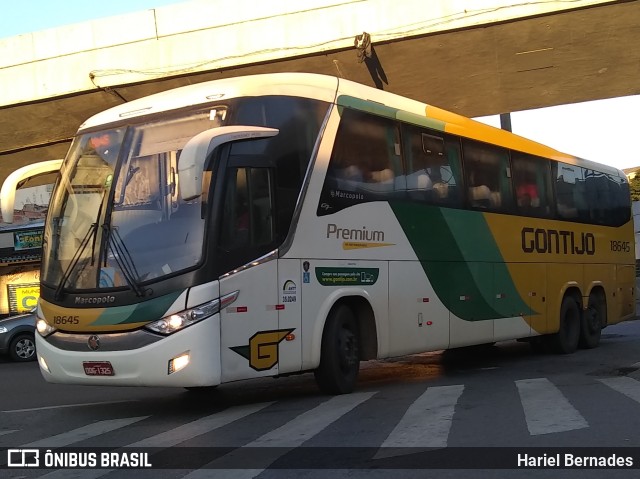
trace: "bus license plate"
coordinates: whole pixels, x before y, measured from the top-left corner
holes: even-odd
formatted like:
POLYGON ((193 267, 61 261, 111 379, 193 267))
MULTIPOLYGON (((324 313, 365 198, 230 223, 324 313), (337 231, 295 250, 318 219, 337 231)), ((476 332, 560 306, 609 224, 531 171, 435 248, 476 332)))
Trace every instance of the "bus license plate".
POLYGON ((113 376, 114 372, 113 368, 110 362, 106 361, 99 362, 94 361, 92 362, 83 362, 84 371, 86 375, 91 376, 113 376))

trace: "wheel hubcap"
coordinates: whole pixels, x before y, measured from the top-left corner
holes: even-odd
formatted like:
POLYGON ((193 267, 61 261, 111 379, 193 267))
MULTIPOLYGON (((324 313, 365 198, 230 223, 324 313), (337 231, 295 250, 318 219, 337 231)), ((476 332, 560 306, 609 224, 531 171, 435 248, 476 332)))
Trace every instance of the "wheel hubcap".
POLYGON ((16 352, 19 357, 25 359, 29 358, 33 355, 35 351, 35 347, 32 341, 26 339, 19 341, 16 345, 16 352))

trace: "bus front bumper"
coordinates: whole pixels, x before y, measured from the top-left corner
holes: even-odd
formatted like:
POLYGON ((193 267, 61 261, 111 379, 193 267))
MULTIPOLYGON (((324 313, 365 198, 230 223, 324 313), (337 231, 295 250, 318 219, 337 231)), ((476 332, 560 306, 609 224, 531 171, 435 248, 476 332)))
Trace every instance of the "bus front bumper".
MULTIPOLYGON (((191 326, 143 347, 132 349, 104 351, 92 351, 88 345, 86 351, 66 350, 55 346, 36 333, 36 349, 42 375, 46 381, 54 383, 118 386, 150 386, 191 387, 212 386, 220 384, 220 315, 216 314, 191 326)), ((92 335, 86 334, 87 342, 92 335)))

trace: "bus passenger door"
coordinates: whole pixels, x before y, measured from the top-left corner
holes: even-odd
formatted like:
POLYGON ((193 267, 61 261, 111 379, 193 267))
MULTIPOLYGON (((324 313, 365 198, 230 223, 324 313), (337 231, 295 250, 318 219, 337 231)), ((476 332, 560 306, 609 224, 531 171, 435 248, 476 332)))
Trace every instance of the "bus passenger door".
POLYGON ((221 374, 222 382, 278 374, 278 344, 282 339, 278 330, 278 286, 275 280, 278 276, 277 254, 272 253, 275 247, 274 202, 274 169, 257 166, 265 162, 250 162, 245 157, 240 165, 231 155, 224 182, 223 210, 221 214, 218 261, 228 273, 220 278, 220 297, 238 292, 236 301, 221 311, 221 374))

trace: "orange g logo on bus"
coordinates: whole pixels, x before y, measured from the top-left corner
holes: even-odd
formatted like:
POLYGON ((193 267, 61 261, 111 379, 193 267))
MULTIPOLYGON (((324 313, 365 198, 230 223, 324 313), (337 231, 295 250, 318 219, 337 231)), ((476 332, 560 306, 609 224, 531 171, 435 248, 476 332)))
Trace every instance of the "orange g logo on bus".
POLYGON ((279 362, 279 354, 278 345, 294 331, 294 329, 284 329, 282 330, 263 331, 255 333, 250 339, 248 345, 229 348, 238 354, 248 360, 251 368, 257 371, 262 371, 271 369, 279 362))

